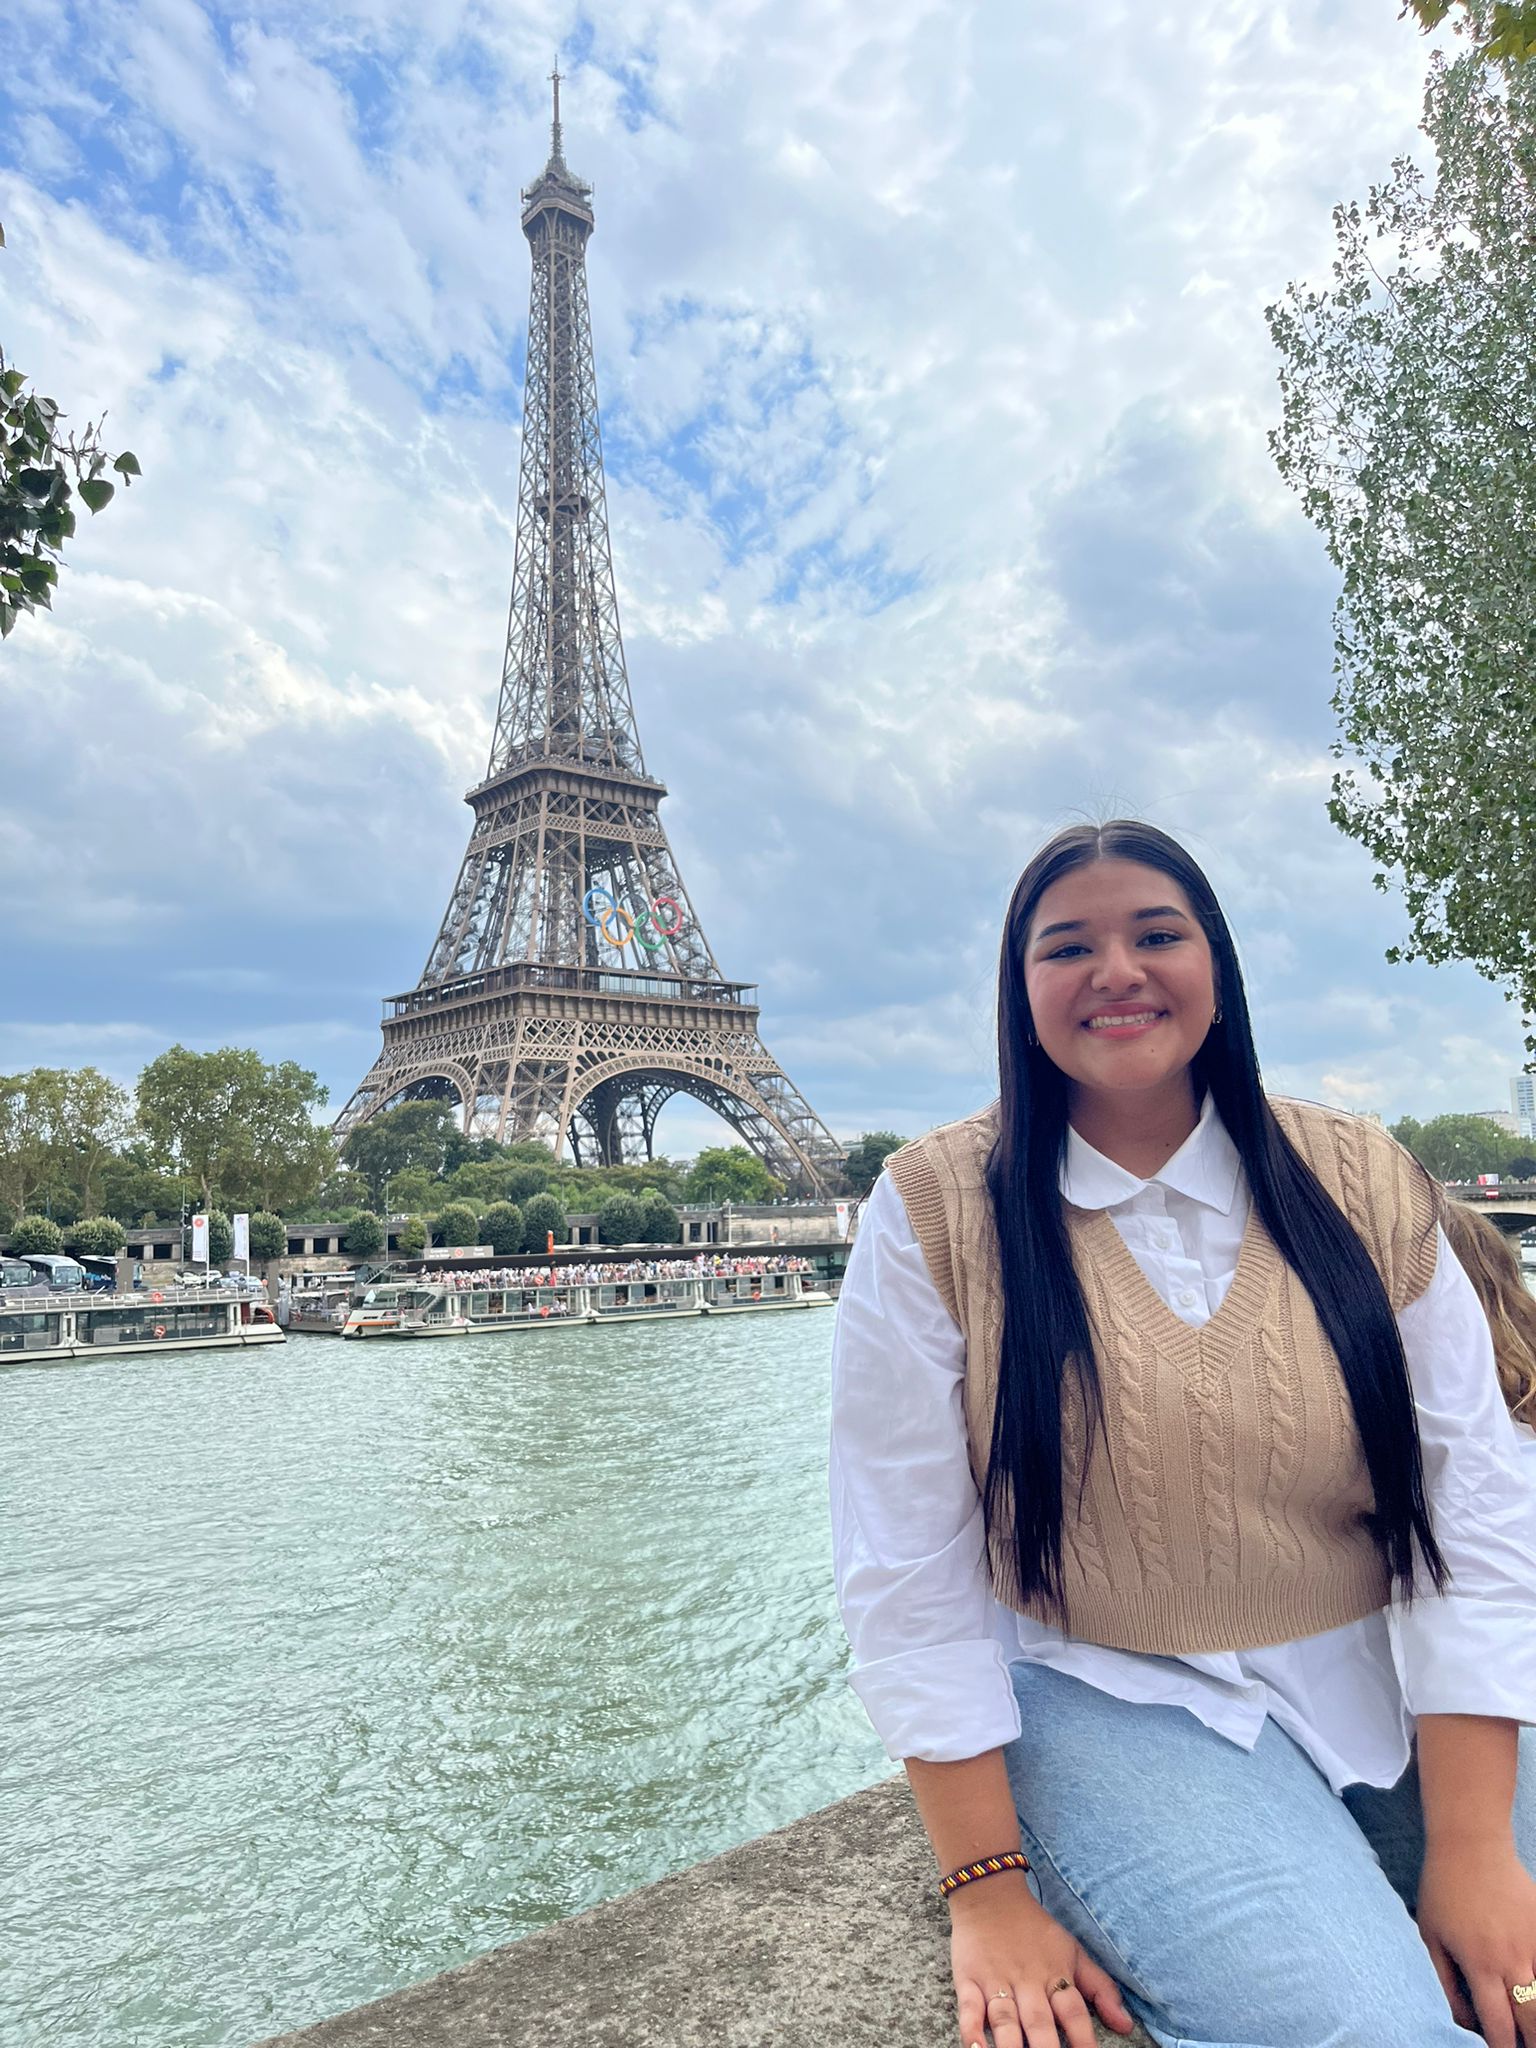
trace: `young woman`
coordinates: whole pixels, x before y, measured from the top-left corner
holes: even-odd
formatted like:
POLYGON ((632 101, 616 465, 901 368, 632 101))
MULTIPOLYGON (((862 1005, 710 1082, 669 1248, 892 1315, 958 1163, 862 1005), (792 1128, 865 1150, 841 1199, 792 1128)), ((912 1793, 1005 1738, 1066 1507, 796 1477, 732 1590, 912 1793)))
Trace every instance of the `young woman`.
MULTIPOLYGON (((1443 1222, 1446 1239, 1472 1283, 1489 1322, 1498 1377, 1507 1404, 1516 1421, 1529 1432, 1536 1432, 1536 1300, 1527 1289, 1518 1256, 1509 1240, 1487 1216, 1464 1202, 1447 1202, 1443 1222)), ((1528 1444, 1536 1443, 1536 1436, 1527 1435, 1528 1444)))
POLYGON ((1000 1101, 895 1153, 868 1201, 841 1298, 835 1351, 831 1480, 839 1599, 855 1657, 852 1681, 891 1757, 903 1760, 944 1881, 961 2048, 1092 2048, 1091 2009, 1122 2034, 1136 2015, 1165 2048, 1453 2048, 1479 2026, 1494 2048, 1536 2047, 1536 1753, 1521 1724, 1536 1722, 1536 1499, 1495 1374, 1486 1317, 1438 1229, 1438 1191, 1378 1125, 1262 1094, 1235 948, 1207 880, 1183 849, 1153 827, 1124 822, 1060 833, 1028 865, 1008 910, 999 980, 1000 1101))

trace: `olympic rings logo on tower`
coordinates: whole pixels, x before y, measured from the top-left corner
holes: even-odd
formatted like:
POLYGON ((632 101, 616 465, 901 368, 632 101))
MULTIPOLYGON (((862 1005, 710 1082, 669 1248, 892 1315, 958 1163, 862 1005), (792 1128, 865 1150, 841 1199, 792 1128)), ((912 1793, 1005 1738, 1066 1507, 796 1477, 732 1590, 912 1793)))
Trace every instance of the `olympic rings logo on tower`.
POLYGON ((648 952, 661 950, 666 940, 676 937, 684 929, 685 919, 681 907, 673 897, 657 895, 646 908, 633 912, 617 901, 605 888, 593 887, 583 898, 584 920, 597 930, 610 946, 620 950, 632 939, 648 952), (661 923, 659 913, 664 909, 671 911, 674 921, 669 924, 661 923), (623 927, 618 930, 618 920, 623 920, 623 927), (658 936, 650 936, 647 926, 658 936))

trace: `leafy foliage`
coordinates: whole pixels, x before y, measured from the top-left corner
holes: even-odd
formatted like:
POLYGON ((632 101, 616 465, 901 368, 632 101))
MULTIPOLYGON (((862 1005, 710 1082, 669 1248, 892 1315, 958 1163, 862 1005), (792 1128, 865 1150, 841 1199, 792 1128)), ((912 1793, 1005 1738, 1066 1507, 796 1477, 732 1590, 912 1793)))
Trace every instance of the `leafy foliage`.
POLYGON ((680 1221, 677 1211, 661 1192, 653 1189, 640 1198, 641 1218, 640 1241, 660 1245, 675 1245, 680 1241, 681 1231, 680 1221))
POLYGON ((9 635, 21 613, 50 608, 64 548, 77 529, 73 501, 76 496, 94 515, 116 495, 108 469, 127 486, 142 470, 131 451, 112 457, 100 442, 99 423, 87 425, 78 437, 66 437, 59 428, 64 417, 55 401, 27 388, 26 376, 0 353, 0 640, 9 635))
POLYGON ((126 1240, 122 1224, 110 1217, 97 1216, 83 1219, 70 1227, 66 1234, 68 1243, 74 1252, 88 1256, 111 1257, 121 1250, 126 1240))
POLYGON ((743 1146, 707 1148, 701 1150, 686 1183, 686 1199, 694 1203, 715 1203, 726 1202, 761 1203, 770 1201, 784 1192, 783 1183, 771 1175, 763 1162, 743 1146))
MULTIPOLYGON (((1378 888, 1400 877, 1411 937, 1388 958, 1465 959, 1536 1015, 1536 776, 1529 741, 1536 634, 1536 585, 1529 537, 1536 528, 1536 306, 1531 259, 1536 237, 1536 66, 1492 69, 1470 54, 1452 63, 1433 57, 1421 124, 1438 161, 1434 186, 1405 158, 1365 202, 1336 208, 1333 280, 1326 290, 1293 284, 1268 316, 1281 364, 1282 422, 1270 440, 1278 468, 1321 533, 1343 581, 1334 620, 1339 735, 1330 816, 1374 855, 1378 888)), ((1484 38, 1497 12, 1485 0, 1465 0, 1469 31, 1484 38)))
POLYGON ((469 1246, 480 1242, 478 1220, 475 1209, 466 1203, 451 1203, 432 1220, 432 1233, 434 1242, 445 1247, 469 1246))
POLYGON ((392 1178, 419 1168, 434 1180, 444 1173, 455 1132, 451 1110, 439 1102, 409 1102, 385 1111, 353 1129, 341 1147, 345 1162, 366 1178, 377 1204, 382 1202, 392 1178))
POLYGON ((1470 0, 1405 0, 1402 14, 1412 13, 1427 33, 1440 26, 1458 7, 1463 15, 1457 26, 1479 38, 1477 55, 1484 60, 1523 63, 1536 54, 1536 0, 1498 0, 1490 7, 1473 6, 1470 0))
POLYGON ((885 1159, 905 1141, 891 1131, 865 1133, 847 1151, 845 1169, 850 1188, 855 1196, 868 1195, 881 1170, 885 1159))
POLYGON ((249 1228, 250 1253, 253 1261, 266 1262, 284 1257, 287 1249, 287 1232, 281 1217, 269 1211, 258 1211, 250 1215, 249 1228))
POLYGON ((522 1247, 524 1223, 522 1210, 514 1203, 502 1201, 493 1203, 486 1208, 479 1220, 480 1236, 479 1241, 489 1244, 499 1257, 519 1252, 522 1247))
POLYGON ((16 1253, 59 1254, 63 1249, 63 1234, 58 1224, 45 1216, 24 1214, 17 1221, 11 1233, 11 1250, 16 1253))
POLYGON ((132 1109, 128 1093, 92 1066, 76 1070, 35 1068, 23 1074, 0 1076, 0 1192, 18 1210, 25 1209, 37 1194, 46 1190, 59 1213, 93 1213, 102 1205, 104 1173, 117 1147, 124 1143, 132 1128, 132 1109))
POLYGON ((550 1191, 532 1195, 523 1206, 523 1250, 534 1254, 546 1252, 549 1233, 553 1233, 557 1245, 564 1241, 567 1228, 566 1211, 561 1199, 550 1191))
POLYGON ((1514 1137, 1485 1117, 1468 1114, 1448 1114, 1421 1123, 1409 1116, 1392 1125, 1390 1134, 1412 1151, 1430 1173, 1442 1180, 1474 1180, 1479 1174, 1513 1172, 1512 1163, 1530 1142, 1514 1137))
POLYGON ((230 1218, 225 1212, 216 1209, 208 1212, 209 1227, 208 1238, 208 1259, 211 1267, 224 1267, 233 1255, 233 1233, 230 1218))
POLYGON ((348 1254, 360 1258, 370 1258, 378 1254, 385 1244, 385 1228, 376 1214, 365 1210, 357 1214, 351 1222, 344 1236, 344 1247, 348 1254))
POLYGON ((646 1213, 639 1198, 626 1192, 616 1191, 604 1199, 597 1212, 597 1225, 600 1242, 611 1245, 625 1245, 643 1241, 646 1213))
POLYGON ((412 1215, 397 1229, 396 1240, 399 1250, 407 1256, 417 1256, 425 1249, 428 1233, 425 1221, 419 1216, 412 1215))
POLYGON ((328 1094, 313 1073, 290 1061, 268 1066, 253 1049, 228 1047, 201 1055, 177 1045, 145 1067, 138 1084, 138 1119, 161 1165, 170 1165, 194 1183, 207 1207, 218 1193, 241 1207, 294 1211, 323 1184, 332 1167, 335 1152, 328 1132, 314 1123, 311 1112, 325 1103, 328 1094))

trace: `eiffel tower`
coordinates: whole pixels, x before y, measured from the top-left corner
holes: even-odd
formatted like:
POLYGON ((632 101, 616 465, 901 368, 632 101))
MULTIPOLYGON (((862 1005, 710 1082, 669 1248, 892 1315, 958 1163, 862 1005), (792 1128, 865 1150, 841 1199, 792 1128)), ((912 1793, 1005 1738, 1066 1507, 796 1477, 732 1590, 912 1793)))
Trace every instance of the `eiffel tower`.
POLYGON ((585 246, 594 226, 590 189, 564 163, 556 70, 550 161, 522 200, 532 273, 515 559, 501 694, 487 774, 466 796, 475 818, 461 870, 419 984, 385 1003, 382 1052, 334 1125, 338 1136, 404 1100, 453 1101, 467 1133, 507 1141, 536 1138, 581 1164, 626 1164, 651 1157, 658 1112, 677 1094, 697 1099, 725 1120, 779 1179, 801 1194, 840 1189, 844 1153, 761 1043, 754 985, 725 980, 691 906, 658 813, 666 789, 645 768, 627 680, 612 567, 585 268, 585 246))

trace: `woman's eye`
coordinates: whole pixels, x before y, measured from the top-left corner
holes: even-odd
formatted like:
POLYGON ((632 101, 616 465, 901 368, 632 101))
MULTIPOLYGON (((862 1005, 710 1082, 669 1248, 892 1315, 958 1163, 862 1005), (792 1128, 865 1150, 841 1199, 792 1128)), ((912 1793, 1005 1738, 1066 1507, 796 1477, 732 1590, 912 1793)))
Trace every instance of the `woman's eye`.
POLYGON ((1051 951, 1046 957, 1051 960, 1067 958, 1087 950, 1077 943, 1069 943, 1051 951))
POLYGON ((1172 931, 1156 931, 1143 934, 1143 943, 1172 943, 1177 941, 1182 935, 1172 931))

